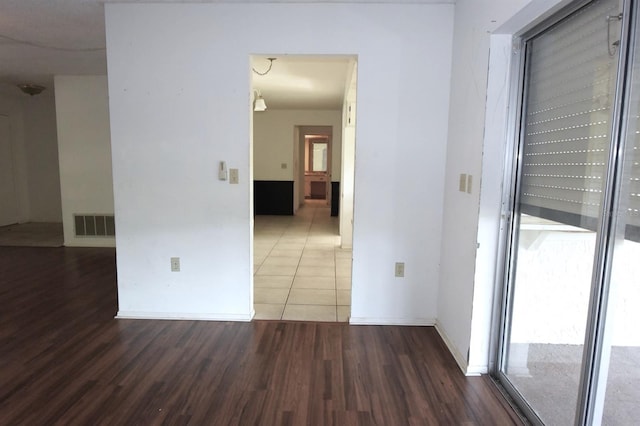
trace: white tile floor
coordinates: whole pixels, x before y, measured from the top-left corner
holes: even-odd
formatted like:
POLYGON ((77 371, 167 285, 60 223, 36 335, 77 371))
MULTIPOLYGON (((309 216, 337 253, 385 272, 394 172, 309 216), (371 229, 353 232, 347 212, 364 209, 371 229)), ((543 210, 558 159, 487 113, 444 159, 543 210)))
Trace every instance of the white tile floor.
POLYGON ((351 251, 339 248, 338 217, 330 217, 330 207, 314 202, 309 202, 294 216, 256 216, 254 232, 254 297, 255 319, 281 319, 286 320, 347 322, 350 314, 351 288, 351 251))

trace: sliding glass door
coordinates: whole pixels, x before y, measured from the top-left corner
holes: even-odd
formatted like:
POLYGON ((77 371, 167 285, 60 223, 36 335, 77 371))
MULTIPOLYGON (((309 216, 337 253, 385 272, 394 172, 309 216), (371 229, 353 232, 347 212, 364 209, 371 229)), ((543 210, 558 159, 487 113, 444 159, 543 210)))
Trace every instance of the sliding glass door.
POLYGON ((640 234, 640 54, 637 49, 640 44, 640 37, 637 29, 633 36, 633 48, 630 53, 630 68, 624 113, 620 147, 619 172, 615 187, 610 255, 610 278, 606 294, 604 318, 597 382, 598 386, 594 400, 594 421, 602 419, 602 424, 613 425, 640 425, 640 234))
POLYGON ((533 422, 555 425, 594 424, 640 424, 640 332, 636 329, 640 321, 640 105, 639 58, 633 58, 634 38, 635 5, 623 4, 617 0, 597 0, 575 4, 524 37, 519 122, 519 138, 512 181, 512 217, 509 237, 497 377, 533 422))

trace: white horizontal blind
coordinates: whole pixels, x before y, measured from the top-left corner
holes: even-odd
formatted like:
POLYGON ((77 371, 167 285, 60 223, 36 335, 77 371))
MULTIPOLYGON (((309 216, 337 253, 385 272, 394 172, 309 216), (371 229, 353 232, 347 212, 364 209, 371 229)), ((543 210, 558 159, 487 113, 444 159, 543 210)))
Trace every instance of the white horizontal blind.
MULTIPOLYGON (((522 213, 592 230, 596 229, 605 181, 609 146, 611 142, 611 121, 618 51, 609 53, 607 33, 609 27, 606 16, 619 14, 617 1, 604 0, 591 3, 569 17, 560 25, 553 27, 527 42, 527 82, 525 98, 520 207, 522 213)), ((619 40, 619 23, 611 21, 610 41, 619 40)))
POLYGON ((626 165, 623 176, 622 189, 622 194, 628 194, 628 199, 621 199, 621 214, 626 214, 624 218, 626 225, 625 234, 627 239, 640 242, 640 115, 640 80, 635 76, 640 75, 640 70, 634 70, 634 77, 632 95, 630 101, 633 114, 629 121, 630 130, 627 134, 626 165))
POLYGON ((630 183, 631 183, 630 205, 628 209, 628 219, 627 224, 628 229, 627 234, 631 234, 635 237, 634 240, 640 242, 640 130, 636 130, 634 141, 633 154, 633 161, 631 169, 630 183))

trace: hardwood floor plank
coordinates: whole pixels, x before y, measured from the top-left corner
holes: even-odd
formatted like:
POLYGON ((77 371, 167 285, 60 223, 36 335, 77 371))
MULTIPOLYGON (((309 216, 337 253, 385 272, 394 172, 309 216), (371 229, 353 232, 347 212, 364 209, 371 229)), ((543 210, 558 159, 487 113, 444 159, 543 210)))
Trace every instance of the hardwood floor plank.
POLYGON ((487 377, 463 377, 436 331, 431 327, 352 326, 342 323, 312 323, 269 321, 245 323, 194 321, 116 320, 117 297, 114 249, 0 247, 0 380, 0 425, 88 424, 93 425, 361 425, 509 425, 522 423, 487 377))

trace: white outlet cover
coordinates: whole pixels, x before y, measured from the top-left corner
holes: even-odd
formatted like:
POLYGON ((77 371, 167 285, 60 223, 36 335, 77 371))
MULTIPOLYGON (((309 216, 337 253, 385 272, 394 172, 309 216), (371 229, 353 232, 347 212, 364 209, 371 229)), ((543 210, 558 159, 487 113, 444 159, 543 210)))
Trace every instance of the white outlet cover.
POLYGON ((171 260, 171 271, 174 272, 179 272, 180 270, 180 258, 178 257, 172 257, 171 260))

